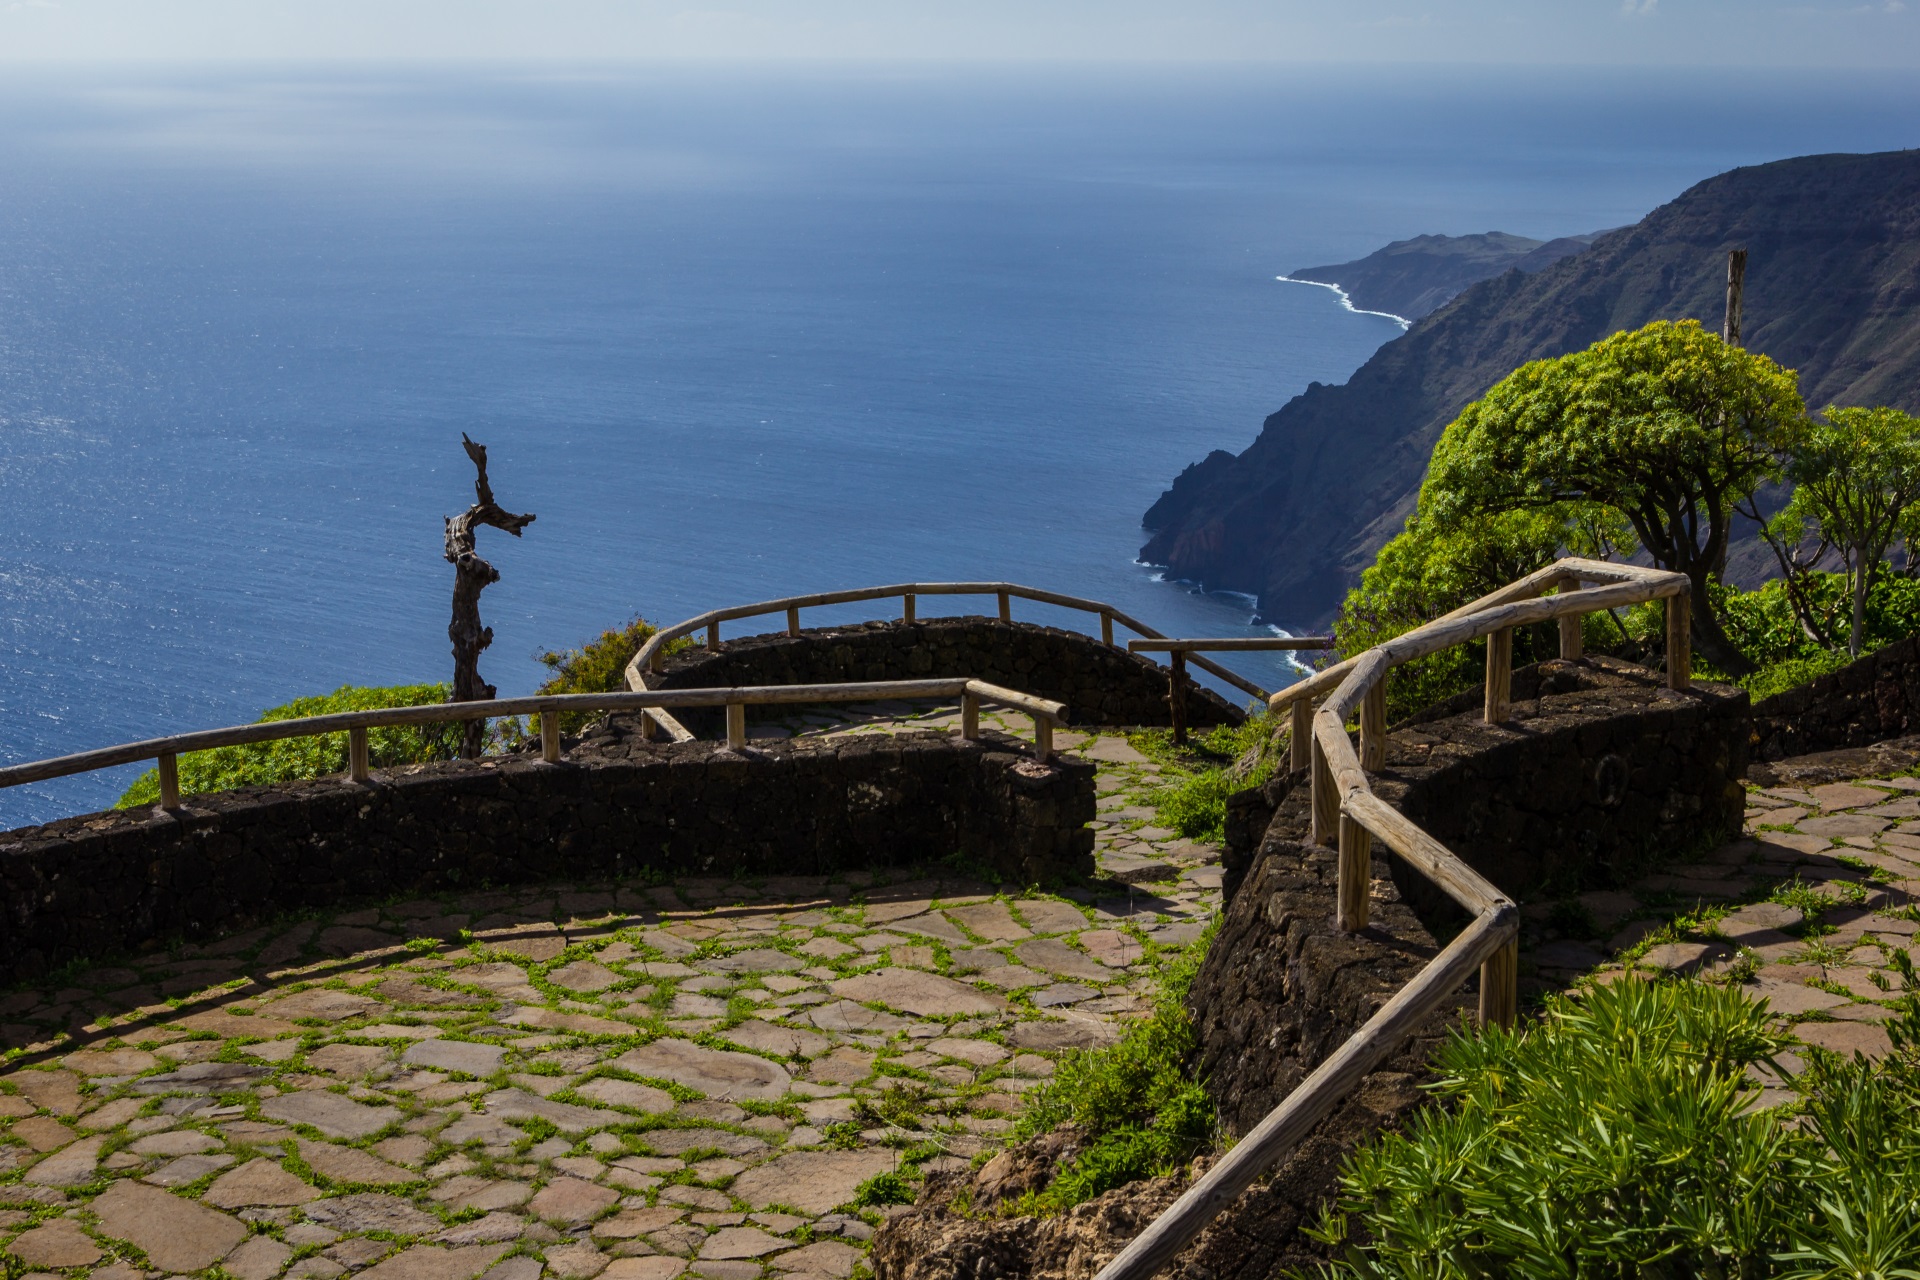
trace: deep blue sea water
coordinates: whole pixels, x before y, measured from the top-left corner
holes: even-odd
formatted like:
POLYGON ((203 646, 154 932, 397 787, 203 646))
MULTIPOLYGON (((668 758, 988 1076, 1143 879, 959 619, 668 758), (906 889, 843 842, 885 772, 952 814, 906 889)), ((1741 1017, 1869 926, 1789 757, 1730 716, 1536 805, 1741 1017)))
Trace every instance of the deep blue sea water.
MULTIPOLYGON (((483 669, 507 694, 529 691, 543 673, 533 656, 634 616, 670 621, 724 603, 903 579, 1004 578, 1110 601, 1171 633, 1251 633, 1249 601, 1198 594, 1134 562, 1141 514, 1180 467, 1214 448, 1244 449, 1263 419, 1312 380, 1340 382, 1399 326, 1275 276, 1423 232, 1509 231, 1544 237, 1624 224, 1715 171, 1808 151, 1884 149, 1914 143, 1920 87, 1885 77, 1701 74, 1006 68, 334 69, 16 70, 0 88, 0 760, 15 761, 251 718, 267 705, 341 684, 446 679, 448 568, 440 522, 471 499, 461 430, 490 445, 500 501, 540 517, 520 542, 485 531, 481 549, 505 574, 482 605, 498 636, 483 669)), ((131 770, 0 792, 0 827, 110 804, 131 770)), ((1288 678, 1279 661, 1253 656, 1235 664, 1269 685, 1288 678)))

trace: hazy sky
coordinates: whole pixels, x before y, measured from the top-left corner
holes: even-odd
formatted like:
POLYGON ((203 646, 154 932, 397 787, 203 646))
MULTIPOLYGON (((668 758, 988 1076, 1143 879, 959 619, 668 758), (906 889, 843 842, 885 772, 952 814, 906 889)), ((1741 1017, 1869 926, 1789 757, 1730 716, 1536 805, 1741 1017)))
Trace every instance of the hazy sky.
POLYGON ((19 62, 112 59, 568 59, 728 58, 1202 60, 1895 67, 1920 65, 1920 0, 1785 0, 721 0, 709 4, 680 0, 0 0, 0 60, 19 62))

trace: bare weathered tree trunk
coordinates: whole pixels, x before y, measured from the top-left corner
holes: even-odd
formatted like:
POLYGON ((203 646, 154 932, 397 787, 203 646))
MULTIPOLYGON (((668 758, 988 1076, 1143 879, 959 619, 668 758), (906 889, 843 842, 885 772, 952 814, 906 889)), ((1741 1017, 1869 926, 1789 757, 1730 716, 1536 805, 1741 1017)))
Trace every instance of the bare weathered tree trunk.
MULTIPOLYGON (((476 553, 477 528, 487 524, 519 537, 523 528, 535 520, 534 514, 514 515, 497 505, 488 480, 486 448, 463 435, 464 449, 477 468, 476 501, 466 512, 445 521, 445 557, 456 569, 449 634, 456 667, 450 701, 461 702, 495 699, 497 689, 481 680, 478 667, 480 654, 492 643, 493 632, 481 623, 478 600, 485 587, 499 580, 499 572, 476 553)), ((485 739, 485 720, 466 721, 460 754, 469 759, 480 756, 485 739)))

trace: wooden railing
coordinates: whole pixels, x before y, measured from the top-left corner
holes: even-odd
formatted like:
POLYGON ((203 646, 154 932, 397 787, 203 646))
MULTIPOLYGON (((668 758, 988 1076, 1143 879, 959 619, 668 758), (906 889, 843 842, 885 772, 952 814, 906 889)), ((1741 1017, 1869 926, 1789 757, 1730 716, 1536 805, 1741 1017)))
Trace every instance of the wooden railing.
POLYGON ((1334 643, 1331 637, 1268 637, 1207 638, 1153 638, 1127 641, 1128 652, 1166 652, 1169 656, 1169 711, 1173 742, 1177 745, 1185 744, 1187 734, 1187 695, 1186 654, 1210 651, 1294 651, 1331 649, 1334 643))
POLYGON ((1368 926, 1372 839, 1378 838, 1474 915, 1470 925, 1104 1269, 1095 1280, 1148 1280, 1259 1176, 1289 1154, 1348 1093, 1478 969, 1480 1022, 1511 1025, 1517 1014, 1517 906, 1449 849, 1372 793, 1366 774, 1385 765, 1385 677, 1392 668, 1457 644, 1488 638, 1485 717, 1496 724, 1509 716, 1513 628, 1558 619, 1562 657, 1581 656, 1581 619, 1593 611, 1666 599, 1668 685, 1679 690, 1690 686, 1689 583, 1685 575, 1569 558, 1275 694, 1270 709, 1292 708, 1293 763, 1311 770, 1312 843, 1327 844, 1337 829, 1338 869, 1336 928, 1353 933, 1368 926), (1359 750, 1348 737, 1347 722, 1358 713, 1359 750), (1332 689, 1316 715, 1312 699, 1332 689), (1607 585, 1582 589, 1583 580, 1607 585))
MULTIPOLYGON (((738 748, 746 744, 745 709, 748 705, 865 702, 893 699, 961 699, 963 738, 979 737, 979 709, 983 702, 1009 706, 1032 716, 1038 760, 1051 758, 1053 729, 1064 724, 1065 704, 971 679, 946 678, 899 681, 551 695, 373 709, 258 723, 163 737, 0 768, 0 789, 147 760, 157 761, 162 808, 179 808, 178 756, 189 752, 345 731, 349 739, 349 776, 356 782, 370 781, 368 730, 373 728, 539 714, 544 761, 561 762, 560 716, 565 713, 635 710, 670 718, 667 708, 725 707, 728 745, 738 748)), ((692 737, 681 728, 676 736, 692 737)))
MULTIPOLYGON (((915 621, 918 596, 996 595, 1000 622, 1011 621, 1011 600, 1018 598, 1099 615, 1102 642, 1113 647, 1116 622, 1150 640, 1163 641, 1168 637, 1106 603, 1004 582, 967 582, 959 583, 909 583, 788 597, 709 611, 657 631, 629 663, 626 674, 630 689, 646 688, 645 673, 660 671, 669 642, 705 630, 707 649, 718 652, 721 644, 721 622, 784 612, 788 635, 799 635, 801 609, 897 597, 903 600, 901 619, 909 624, 915 621)), ((1272 695, 1254 682, 1204 657, 1195 656, 1194 665, 1239 690, 1264 701, 1272 695)), ((1243 643, 1206 642, 1210 648, 1287 647, 1253 638, 1243 643)))

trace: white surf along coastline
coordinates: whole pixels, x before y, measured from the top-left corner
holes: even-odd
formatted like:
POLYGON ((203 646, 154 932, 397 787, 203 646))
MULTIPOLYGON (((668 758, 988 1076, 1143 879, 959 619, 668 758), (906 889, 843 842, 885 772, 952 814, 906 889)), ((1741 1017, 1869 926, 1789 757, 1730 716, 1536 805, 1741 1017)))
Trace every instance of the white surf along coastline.
POLYGON ((1279 282, 1296 283, 1330 290, 1336 294, 1341 304, 1347 311, 1362 315, 1381 316, 1395 321, 1403 330, 1410 328, 1411 323, 1409 319, 1390 312, 1370 310, 1355 307, 1345 290, 1339 284, 1297 279, 1283 274, 1274 278, 1279 282))
MULTIPOLYGON (((1135 558, 1133 562, 1136 566, 1150 570, 1149 580, 1156 583, 1177 586, 1193 595, 1235 601, 1252 611, 1244 625, 1250 629, 1263 629, 1274 637, 1290 639, 1300 634, 1266 620, 1259 615, 1259 600, 1256 594, 1226 589, 1210 589, 1194 580, 1168 577, 1165 565, 1158 565, 1135 558)), ((1311 662, 1303 661, 1299 651, 1282 651, 1278 655, 1289 671, 1302 676, 1311 674, 1317 669, 1311 662)))

